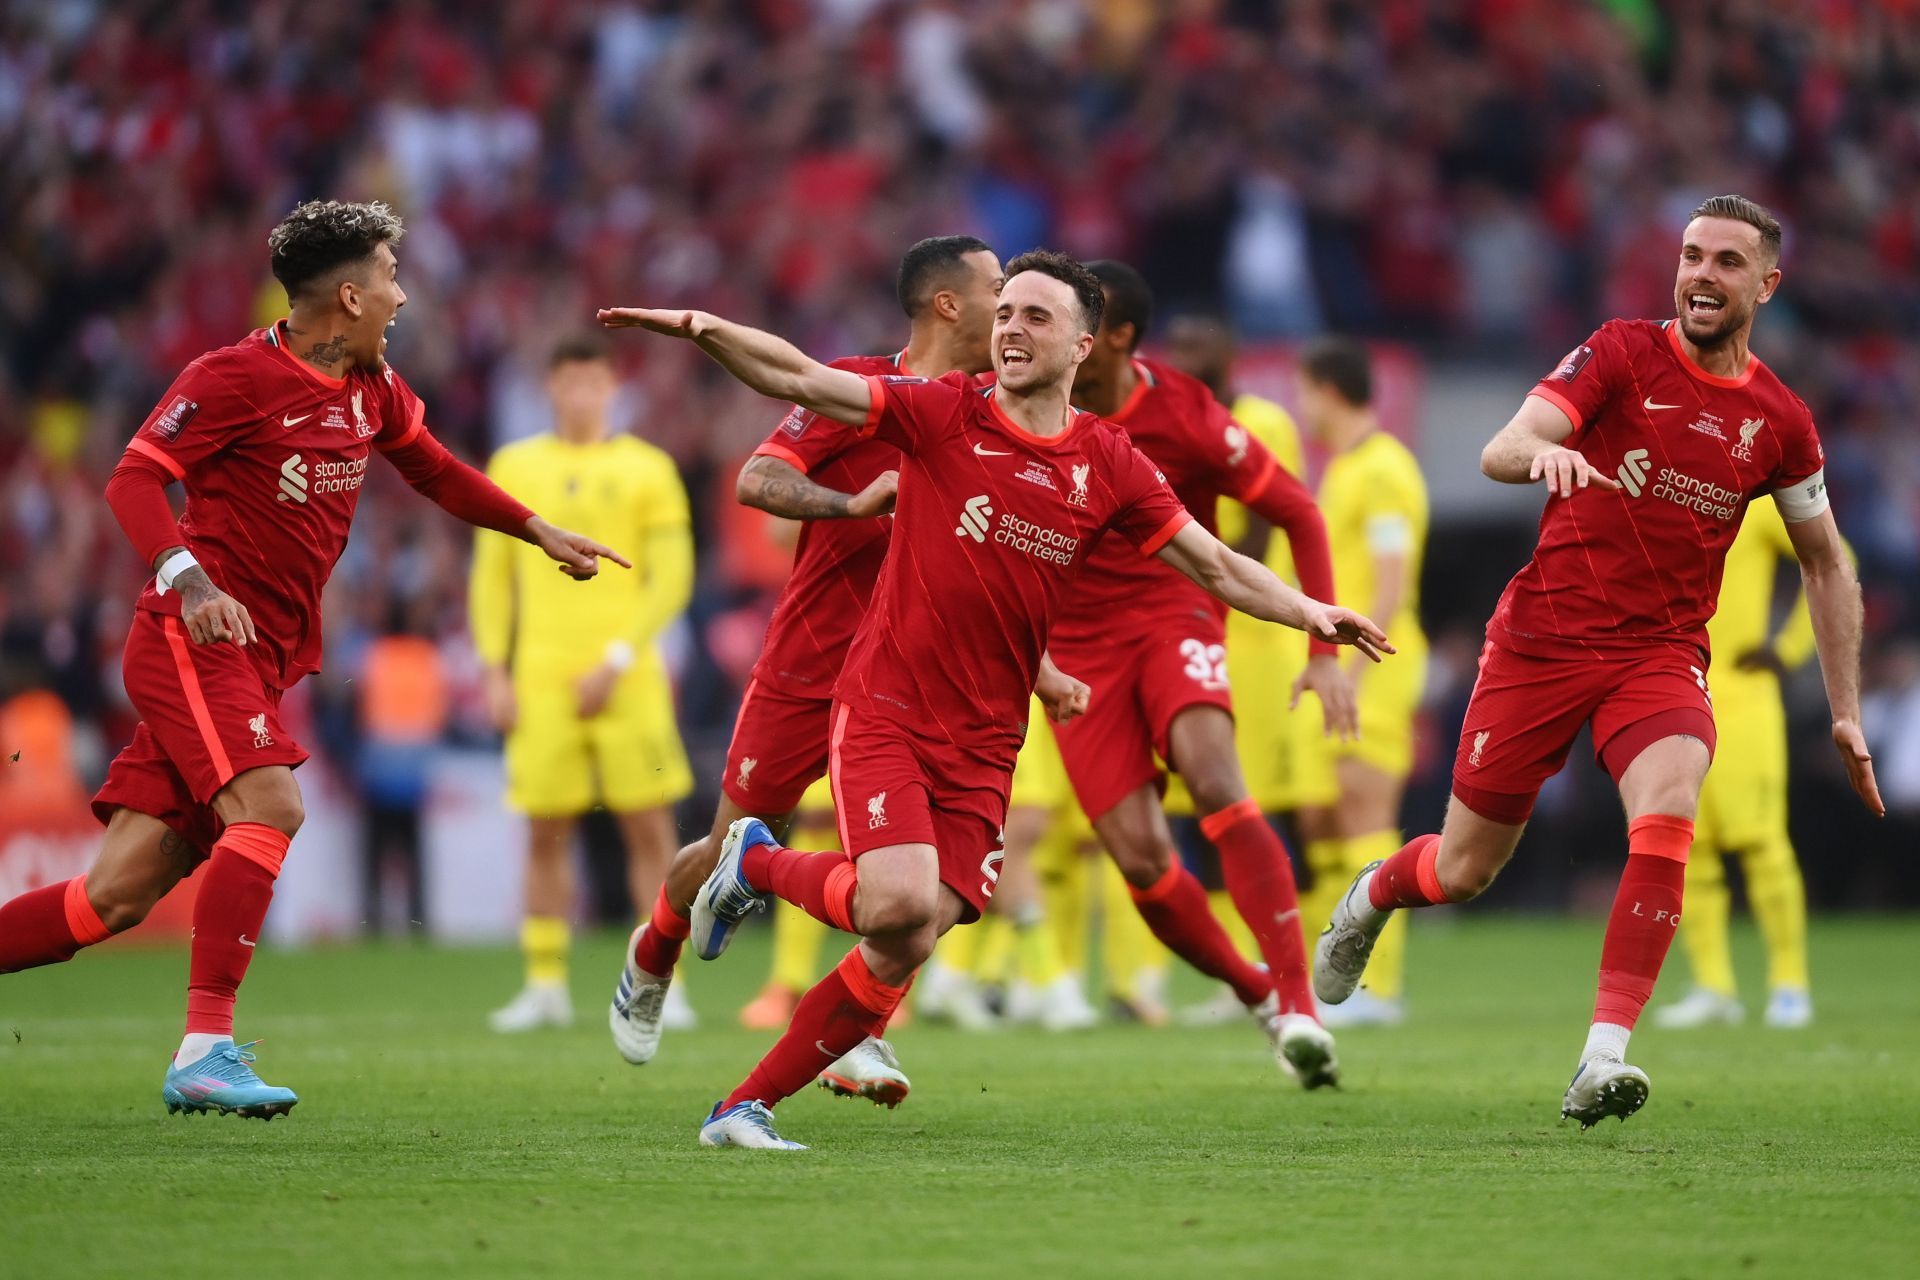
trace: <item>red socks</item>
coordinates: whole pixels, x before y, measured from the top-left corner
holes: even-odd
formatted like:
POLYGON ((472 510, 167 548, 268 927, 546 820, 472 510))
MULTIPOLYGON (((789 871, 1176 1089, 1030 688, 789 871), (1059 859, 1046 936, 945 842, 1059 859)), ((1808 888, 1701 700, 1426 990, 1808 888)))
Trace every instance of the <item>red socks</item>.
POLYGON ((1629 824, 1629 855, 1610 914, 1603 943, 1594 1021, 1632 1029, 1649 998, 1680 921, 1684 869, 1693 838, 1694 824, 1691 820, 1667 815, 1645 815, 1629 824))
POLYGON ((1369 900, 1380 911, 1446 904, 1449 899, 1442 888, 1435 867, 1441 837, 1436 834, 1417 836, 1384 862, 1374 873, 1369 884, 1369 900))
POLYGON ((912 983, 890 988, 874 978, 857 945, 834 969, 802 997, 785 1032, 745 1080, 721 1103, 721 1110, 747 1100, 757 1100, 770 1108, 805 1087, 823 1070, 870 1035, 879 1036, 912 983))
POLYGON ((1201 819, 1200 829, 1218 850, 1225 886, 1237 910, 1252 931, 1267 963, 1281 1012, 1315 1014, 1294 877, 1286 846, 1268 823, 1256 800, 1249 798, 1201 819))
POLYGON ((811 852, 764 844, 747 849, 742 856, 742 872, 749 883, 803 909, 817 919, 845 932, 855 932, 850 911, 857 878, 854 862, 842 852, 811 852))
POLYGON ((103 941, 110 934, 85 895, 85 876, 33 890, 0 905, 0 974, 66 961, 84 947, 103 941))
POLYGON ((290 843, 290 836, 263 824, 245 822, 228 825, 215 844, 204 872, 194 909, 186 1026, 186 1033, 231 1036, 237 990, 247 971, 272 896, 274 883, 290 843))
POLYGON ((1275 987, 1272 979, 1242 957, 1211 913, 1204 888, 1175 856, 1169 869, 1157 883, 1145 889, 1129 888, 1137 909, 1156 938, 1200 972, 1230 984, 1243 1005, 1258 1005, 1275 987))
POLYGON ((634 944, 632 959, 638 969, 656 977, 664 977, 671 974, 679 958, 683 942, 690 934, 690 919, 677 911, 669 900, 667 887, 663 882, 647 926, 639 932, 634 944))

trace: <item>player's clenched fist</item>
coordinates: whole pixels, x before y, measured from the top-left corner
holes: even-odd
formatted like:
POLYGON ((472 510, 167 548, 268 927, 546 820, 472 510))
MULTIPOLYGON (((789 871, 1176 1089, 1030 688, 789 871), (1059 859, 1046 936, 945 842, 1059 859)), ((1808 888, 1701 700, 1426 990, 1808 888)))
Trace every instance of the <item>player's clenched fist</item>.
POLYGON ((1044 706, 1051 721, 1063 724, 1086 712, 1090 704, 1090 687, 1083 682, 1059 670, 1048 656, 1043 654, 1036 679, 1034 692, 1044 706))
POLYGON ((1546 480, 1550 495, 1571 497, 1575 488, 1585 489, 1592 485, 1616 490, 1620 487, 1618 483, 1592 466, 1579 451, 1554 446, 1537 454, 1530 465, 1529 476, 1531 480, 1546 480))
POLYGON ((847 515, 853 518, 869 518, 889 514, 894 510, 898 491, 899 474, 897 470, 888 470, 883 472, 858 493, 851 496, 847 504, 847 515))
POLYGON ((239 648, 257 641, 257 634, 247 608, 213 585, 202 569, 196 566, 185 571, 174 580, 174 587, 181 595, 181 618, 195 644, 206 644, 229 640, 239 648))

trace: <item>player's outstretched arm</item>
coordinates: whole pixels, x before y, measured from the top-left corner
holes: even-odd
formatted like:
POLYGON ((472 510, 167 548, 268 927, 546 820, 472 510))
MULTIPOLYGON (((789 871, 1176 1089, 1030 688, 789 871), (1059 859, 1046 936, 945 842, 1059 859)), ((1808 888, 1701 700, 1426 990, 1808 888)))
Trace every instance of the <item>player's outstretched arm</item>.
POLYGON ((1804 588, 1832 718, 1832 736, 1854 788, 1875 815, 1885 817, 1885 807, 1877 787, 1871 758, 1860 722, 1860 655, 1863 614, 1860 590, 1850 557, 1829 508, 1807 520, 1788 522, 1787 529, 1802 570, 1804 588))
POLYGON ((1352 645, 1375 661, 1396 651, 1379 627, 1369 619, 1349 609, 1320 602, 1287 585, 1263 565, 1232 551, 1196 522, 1187 523, 1155 554, 1232 608, 1255 617, 1299 629, 1328 643, 1352 645))
POLYGON ((898 487, 898 471, 886 470, 857 494, 850 494, 818 484, 792 464, 770 454, 754 454, 743 467, 736 484, 736 498, 741 504, 794 520, 877 517, 892 512, 898 487))
POLYGON ((1580 452, 1563 447, 1575 427, 1562 408, 1539 396, 1528 396, 1507 425, 1498 432, 1483 450, 1481 468, 1486 477, 1503 483, 1522 484, 1544 479, 1552 496, 1571 497, 1575 489, 1593 485, 1618 490, 1618 483, 1591 466, 1580 452))
POLYGON ((692 341, 737 379, 765 396, 796 403, 818 414, 849 425, 865 425, 872 407, 871 390, 864 376, 821 364, 778 336, 699 311, 640 308, 602 308, 596 318, 606 327, 635 327, 692 341))

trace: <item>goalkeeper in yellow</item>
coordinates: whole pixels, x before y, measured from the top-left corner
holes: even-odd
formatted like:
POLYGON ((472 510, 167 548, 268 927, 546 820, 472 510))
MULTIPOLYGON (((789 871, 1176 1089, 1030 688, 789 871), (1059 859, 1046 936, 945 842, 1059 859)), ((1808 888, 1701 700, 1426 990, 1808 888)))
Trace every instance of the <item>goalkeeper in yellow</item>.
MULTIPOLYGON (((1339 601, 1384 622, 1400 651, 1392 665, 1348 664, 1358 695, 1360 738, 1344 742, 1322 735, 1315 717, 1294 715, 1297 784, 1312 887, 1302 895, 1303 924, 1311 937, 1324 925, 1334 899, 1366 864, 1389 857, 1402 846, 1398 814, 1414 754, 1414 723, 1424 689, 1429 649, 1419 618, 1419 584, 1429 521, 1428 495, 1417 461, 1406 447, 1379 428, 1372 405, 1372 367, 1366 347, 1349 339, 1329 337, 1306 350, 1297 374, 1302 418, 1309 433, 1331 453, 1317 495, 1327 525, 1339 601), (1324 778, 1330 762, 1336 793, 1330 808, 1321 807, 1314 775, 1324 778)), ((1392 1025, 1402 1020, 1406 913, 1399 913, 1377 940, 1364 985, 1346 1003, 1321 1010, 1326 1025, 1392 1025)))
POLYGON ((1728 938, 1730 903, 1723 858, 1739 855, 1749 900, 1765 943, 1770 993, 1765 1015, 1767 1026, 1798 1029, 1811 1023, 1804 888, 1787 828, 1787 741, 1779 678, 1814 656, 1814 635, 1804 594, 1797 600, 1778 635, 1770 633, 1777 567, 1795 555, 1783 521, 1771 498, 1753 501, 1727 555, 1718 606, 1708 628, 1714 661, 1709 688, 1721 741, 1701 793, 1694 840, 1686 870, 1680 932, 1696 985, 1687 996, 1655 1013, 1656 1025, 1677 1029, 1741 1021, 1745 1010, 1737 996, 1728 938))
MULTIPOLYGON (((615 816, 627 849, 629 889, 637 906, 652 903, 678 844, 671 806, 691 790, 691 774, 675 721, 672 691, 654 640, 690 598, 694 565, 687 497, 674 462, 659 448, 609 428, 608 409, 618 385, 605 351, 595 337, 563 342, 552 355, 546 387, 554 409, 555 429, 503 447, 494 455, 487 474, 510 494, 566 514, 569 525, 632 547, 635 572, 581 584, 552 572, 515 540, 483 531, 477 537, 470 584, 471 631, 484 668, 488 700, 497 727, 506 735, 507 802, 528 817, 522 941, 526 971, 522 991, 489 1019, 493 1029, 508 1033, 571 1024, 573 1012, 566 982, 574 888, 574 837, 579 818, 599 802, 615 816)), ((676 985, 663 1014, 672 1024, 690 1025, 692 1015, 676 985)))

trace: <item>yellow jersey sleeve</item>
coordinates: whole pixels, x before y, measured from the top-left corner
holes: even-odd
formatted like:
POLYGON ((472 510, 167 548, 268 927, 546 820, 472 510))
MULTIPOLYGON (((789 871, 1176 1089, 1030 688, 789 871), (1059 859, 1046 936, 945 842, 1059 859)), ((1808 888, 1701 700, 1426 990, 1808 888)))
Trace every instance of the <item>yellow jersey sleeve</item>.
POLYGON ((639 497, 639 509, 635 512, 641 543, 633 549, 634 572, 644 574, 640 604, 629 639, 636 647, 650 643, 662 629, 685 609, 691 598, 695 572, 695 556, 687 492, 671 456, 651 446, 645 446, 645 481, 639 497))
MULTIPOLYGON (((1279 463, 1296 477, 1304 478, 1304 453, 1299 429, 1289 413, 1279 404, 1251 394, 1242 394, 1233 401, 1230 412, 1234 420, 1268 448, 1279 463)), ((1219 537, 1231 547, 1247 536, 1250 520, 1247 508, 1238 502, 1222 499, 1218 508, 1219 537)), ((1294 571, 1287 539, 1283 536, 1270 539, 1266 561, 1267 566, 1288 582, 1294 581, 1294 571)))
MULTIPOLYGON (((478 656, 488 665, 505 665, 513 650, 515 596, 514 567, 516 540, 494 530, 477 529, 469 580, 469 627, 478 656)), ((515 446, 508 446, 496 451, 487 468, 488 477, 503 489, 517 497, 514 469, 515 446)))

